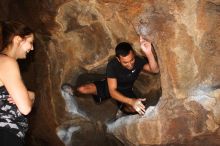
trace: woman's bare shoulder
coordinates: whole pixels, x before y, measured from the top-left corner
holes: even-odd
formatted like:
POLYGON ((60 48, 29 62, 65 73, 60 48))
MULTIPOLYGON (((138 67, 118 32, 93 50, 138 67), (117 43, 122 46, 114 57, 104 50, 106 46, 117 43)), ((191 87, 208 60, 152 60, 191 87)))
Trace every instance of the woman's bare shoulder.
POLYGON ((1 86, 4 85, 4 80, 11 77, 12 74, 13 76, 13 74, 18 72, 19 68, 18 67, 17 61, 14 59, 10 57, 6 56, 0 55, 0 84, 1 86))
POLYGON ((6 56, 4 56, 0 55, 0 72, 4 71, 5 70, 11 70, 18 69, 18 65, 17 61, 13 58, 6 56))

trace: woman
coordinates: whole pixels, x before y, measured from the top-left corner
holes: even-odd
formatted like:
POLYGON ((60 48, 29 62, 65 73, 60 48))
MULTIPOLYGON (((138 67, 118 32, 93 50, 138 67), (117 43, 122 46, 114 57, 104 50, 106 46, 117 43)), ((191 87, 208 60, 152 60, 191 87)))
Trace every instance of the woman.
POLYGON ((33 92, 27 90, 21 78, 20 72, 18 64, 16 60, 19 59, 24 59, 29 52, 34 49, 33 48, 34 33, 27 27, 20 23, 16 22, 1 22, 0 31, 0 40, 1 44, 0 49, 0 146, 22 146, 24 137, 28 127, 27 119, 26 119, 25 115, 29 114, 32 108, 35 96, 33 92))

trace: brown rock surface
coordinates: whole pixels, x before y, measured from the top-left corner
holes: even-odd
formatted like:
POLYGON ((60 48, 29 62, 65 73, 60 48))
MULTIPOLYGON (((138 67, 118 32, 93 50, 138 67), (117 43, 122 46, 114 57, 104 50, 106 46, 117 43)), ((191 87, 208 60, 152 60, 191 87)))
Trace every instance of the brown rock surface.
MULTIPOLYGON (((101 105, 96 105, 91 99, 80 97, 77 100, 80 109, 84 111, 90 120, 71 115, 66 109, 65 99, 61 94, 60 88, 63 83, 67 82, 75 85, 79 76, 85 73, 104 73, 107 61, 114 53, 114 46, 121 41, 131 41, 137 53, 141 55, 137 33, 141 34, 153 42, 160 67, 160 75, 142 74, 135 84, 135 88, 140 96, 152 98, 160 96, 160 86, 163 91, 159 103, 154 107, 149 107, 144 117, 140 117, 137 115, 124 117, 108 125, 108 131, 113 134, 126 145, 146 145, 192 144, 199 145, 206 144, 203 139, 210 141, 214 139, 213 145, 218 145, 219 141, 214 138, 219 136, 220 112, 220 78, 219 74, 220 68, 220 43, 220 2, 216 0, 200 0, 196 1, 184 0, 177 1, 173 0, 162 1, 156 0, 141 0, 137 1, 129 0, 118 1, 114 0, 64 0, 42 1, 33 0, 23 1, 1 0, 0 19, 15 19, 27 23, 37 30, 37 40, 32 62, 24 73, 24 78, 29 86, 36 91, 37 97, 35 107, 30 117, 31 125, 29 137, 29 145, 36 145, 59 146, 63 145, 57 136, 56 130, 60 128, 67 129, 72 126, 80 126, 83 130, 79 133, 72 136, 72 144, 80 145, 80 140, 84 139, 87 129, 90 136, 90 145, 101 145, 106 141, 110 145, 109 139, 119 144, 113 138, 107 138, 103 142, 95 139, 104 134, 100 127, 103 123, 114 115, 116 108, 110 100, 101 105)), ((87 144, 82 141, 81 146, 87 144)))

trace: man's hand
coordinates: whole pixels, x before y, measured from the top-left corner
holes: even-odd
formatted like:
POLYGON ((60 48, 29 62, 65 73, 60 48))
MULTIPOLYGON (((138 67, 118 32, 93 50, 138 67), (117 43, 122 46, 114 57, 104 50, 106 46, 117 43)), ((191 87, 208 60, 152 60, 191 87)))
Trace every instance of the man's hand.
POLYGON ((135 111, 137 111, 140 115, 144 115, 145 111, 145 107, 142 103, 141 101, 145 101, 147 99, 143 99, 139 98, 140 99, 133 99, 133 101, 131 105, 135 111))
POLYGON ((144 65, 143 69, 148 72, 157 73, 159 72, 159 67, 154 55, 153 51, 154 51, 152 47, 151 42, 149 42, 144 39, 140 36, 140 42, 142 51, 144 52, 148 60, 148 63, 144 65))
POLYGON ((152 49, 151 51, 152 48, 151 43, 147 41, 140 36, 140 42, 142 51, 146 54, 147 54, 151 53, 152 49))

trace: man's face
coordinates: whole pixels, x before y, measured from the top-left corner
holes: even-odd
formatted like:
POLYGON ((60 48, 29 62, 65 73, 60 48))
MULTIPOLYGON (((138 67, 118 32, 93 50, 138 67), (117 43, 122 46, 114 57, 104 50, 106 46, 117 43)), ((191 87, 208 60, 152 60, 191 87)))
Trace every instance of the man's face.
POLYGON ((118 61, 122 64, 121 65, 129 70, 132 70, 134 66, 135 60, 135 56, 133 51, 130 51, 128 55, 124 57, 122 56, 118 57, 120 58, 117 57, 118 61))

